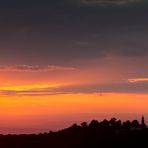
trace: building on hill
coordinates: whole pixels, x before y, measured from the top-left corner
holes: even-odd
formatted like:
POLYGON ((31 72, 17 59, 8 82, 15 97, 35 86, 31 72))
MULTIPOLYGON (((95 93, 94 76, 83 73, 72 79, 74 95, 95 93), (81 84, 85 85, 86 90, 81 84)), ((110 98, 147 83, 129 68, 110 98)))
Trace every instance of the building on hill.
POLYGON ((147 128, 147 125, 145 124, 145 120, 143 115, 142 114, 141 123, 141 128, 147 128))
POLYGON ((131 131, 136 130, 141 130, 147 128, 147 125, 145 123, 145 119, 143 115, 142 115, 140 124, 137 120, 133 120, 131 123, 130 128, 131 131))

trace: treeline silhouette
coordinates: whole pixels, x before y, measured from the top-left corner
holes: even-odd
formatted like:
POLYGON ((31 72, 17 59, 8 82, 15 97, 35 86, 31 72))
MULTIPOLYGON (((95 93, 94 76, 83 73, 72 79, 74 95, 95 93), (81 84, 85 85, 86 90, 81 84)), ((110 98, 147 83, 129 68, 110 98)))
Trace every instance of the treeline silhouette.
POLYGON ((89 124, 86 122, 84 122, 80 125, 74 124, 70 127, 56 132, 49 131, 49 133, 25 135, 0 135, 0 147, 3 148, 113 148, 132 148, 136 147, 143 148, 147 148, 148 146, 148 129, 144 121, 144 117, 142 117, 141 122, 140 124, 137 120, 121 122, 121 120, 117 120, 116 118, 113 118, 109 120, 104 120, 100 122, 96 120, 92 120, 89 124))

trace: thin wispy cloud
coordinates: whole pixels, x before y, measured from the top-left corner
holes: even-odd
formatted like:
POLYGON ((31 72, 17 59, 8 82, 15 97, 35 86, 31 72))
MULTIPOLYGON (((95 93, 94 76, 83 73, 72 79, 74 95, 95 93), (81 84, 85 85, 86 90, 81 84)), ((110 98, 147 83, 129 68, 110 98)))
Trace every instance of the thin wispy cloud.
POLYGON ((141 82, 148 82, 148 78, 134 78, 132 79, 128 79, 128 82, 132 83, 141 82))
POLYGON ((13 65, 11 66, 2 66, 0 67, 0 71, 5 71, 14 72, 12 71, 17 72, 39 72, 54 71, 65 71, 72 70, 76 69, 72 67, 56 66, 52 65, 44 66, 39 66, 25 65, 13 65))
MULTIPOLYGON (((93 94, 95 93, 103 95, 101 94, 105 93, 147 93, 148 87, 148 83, 144 81, 143 83, 143 81, 140 83, 133 83, 135 82, 129 83, 129 82, 109 84, 94 84, 76 85, 62 85, 58 84, 50 85, 46 84, 28 85, 17 85, 1 86, 0 89, 0 96, 48 96, 52 95, 69 94, 93 94)), ((146 81, 148 81, 147 79, 146 81)))
MULTIPOLYGON (((4 85, 0 86, 0 96, 32 96, 47 95, 55 94, 55 92, 53 90, 58 88, 62 85, 60 84, 32 84, 28 85, 4 85)), ((56 94, 58 93, 57 91, 56 94)))

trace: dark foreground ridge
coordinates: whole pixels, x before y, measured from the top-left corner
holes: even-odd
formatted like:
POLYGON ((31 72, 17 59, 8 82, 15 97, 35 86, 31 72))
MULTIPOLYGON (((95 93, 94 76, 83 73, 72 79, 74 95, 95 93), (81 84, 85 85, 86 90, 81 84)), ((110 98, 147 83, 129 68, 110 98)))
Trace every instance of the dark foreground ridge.
POLYGON ((132 148, 136 147, 143 148, 148 148, 148 129, 144 121, 144 117, 142 117, 141 122, 140 124, 137 120, 121 122, 121 120, 117 120, 116 118, 112 118, 111 120, 106 120, 106 119, 100 122, 96 121, 98 120, 92 120, 88 125, 85 121, 80 125, 75 124, 70 127, 57 132, 51 132, 42 134, 34 135, 36 134, 28 135, 0 135, 0 147, 3 148, 132 148))

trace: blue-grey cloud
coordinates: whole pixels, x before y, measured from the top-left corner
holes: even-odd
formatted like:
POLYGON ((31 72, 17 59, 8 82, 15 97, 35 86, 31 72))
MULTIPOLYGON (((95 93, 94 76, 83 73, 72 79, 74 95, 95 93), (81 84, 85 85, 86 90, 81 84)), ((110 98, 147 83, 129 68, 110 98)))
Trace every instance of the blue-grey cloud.
MULTIPOLYGON (((29 0, 16 1, 8 0, 2 0, 0 7, 0 30, 1 34, 0 39, 0 53, 1 65, 20 64, 24 64, 33 65, 37 64, 44 65, 50 64, 55 65, 63 64, 68 65, 72 61, 83 59, 92 59, 106 56, 107 55, 113 55, 117 56, 121 55, 126 56, 143 56, 148 55, 148 44, 147 40, 148 36, 148 6, 147 2, 127 5, 104 7, 99 7, 96 5, 88 5, 86 6, 75 3, 71 0, 35 0, 37 1, 29 0)), ((117 0, 94 0, 98 3, 115 3, 117 0)), ((132 2, 131 1, 135 2, 138 0, 118 0, 120 1, 132 2)))

